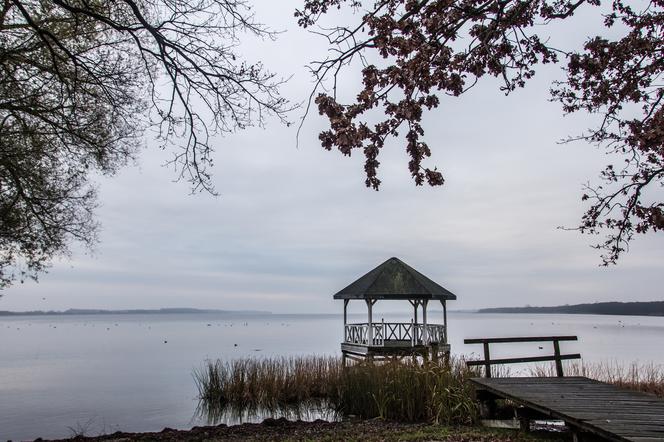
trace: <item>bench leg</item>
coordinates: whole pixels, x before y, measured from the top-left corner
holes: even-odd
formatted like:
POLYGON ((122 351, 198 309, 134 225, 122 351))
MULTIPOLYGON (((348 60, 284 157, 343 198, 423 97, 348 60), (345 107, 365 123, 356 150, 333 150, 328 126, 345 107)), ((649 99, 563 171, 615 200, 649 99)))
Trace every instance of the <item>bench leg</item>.
POLYGON ((495 395, 485 390, 479 390, 479 389, 475 391, 475 398, 479 403, 479 407, 480 417, 484 419, 493 419, 496 415, 497 408, 496 399, 495 395))
POLYGON ((592 433, 586 432, 580 430, 575 428, 571 428, 572 438, 573 442, 591 442, 604 441, 605 439, 592 433))
POLYGON ((493 399, 485 399, 480 402, 480 417, 487 419, 492 419, 496 416, 496 412, 497 408, 496 401, 493 399))
POLYGON ((520 415, 519 420, 519 424, 520 430, 526 432, 530 432, 530 428, 531 420, 528 418, 520 415))

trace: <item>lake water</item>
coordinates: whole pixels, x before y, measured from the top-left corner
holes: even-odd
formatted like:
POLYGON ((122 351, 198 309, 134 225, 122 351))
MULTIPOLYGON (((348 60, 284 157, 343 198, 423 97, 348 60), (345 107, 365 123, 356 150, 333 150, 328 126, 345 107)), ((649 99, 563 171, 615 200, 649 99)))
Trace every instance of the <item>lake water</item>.
MULTIPOLYGON (((309 354, 338 354, 342 333, 341 315, 287 315, 233 316, 217 314, 167 314, 163 315, 129 315, 0 317, 0 439, 23 439, 67 437, 85 428, 88 435, 118 431, 159 431, 165 427, 187 428, 208 423, 194 413, 198 402, 191 371, 207 359, 309 354)), ((664 364, 664 317, 644 317, 579 315, 537 315, 449 313, 449 335, 453 353, 468 355, 481 352, 480 346, 464 345, 463 338, 526 335, 579 335, 579 342, 561 343, 563 353, 579 352, 585 361, 629 363, 634 362, 664 364)), ((492 346, 492 356, 522 356, 551 353, 549 346, 539 350, 539 343, 520 346, 492 346)), ((364 321, 364 316, 350 317, 349 321, 364 321)), ((385 315, 386 320, 401 320, 405 318, 385 315)))

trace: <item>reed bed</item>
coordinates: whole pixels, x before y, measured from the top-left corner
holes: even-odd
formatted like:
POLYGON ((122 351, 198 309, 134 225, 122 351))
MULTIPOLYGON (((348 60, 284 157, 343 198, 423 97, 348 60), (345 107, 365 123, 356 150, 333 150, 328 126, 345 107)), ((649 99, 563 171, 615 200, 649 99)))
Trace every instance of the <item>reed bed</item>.
POLYGON ((331 396, 341 374, 341 365, 338 358, 326 357, 288 358, 276 358, 254 359, 248 358, 224 362, 220 360, 205 362, 202 368, 194 370, 194 379, 199 393, 199 397, 202 401, 233 405, 239 405, 243 408, 262 408, 269 409, 288 406, 315 399, 325 399, 331 396))
POLYGON ((448 363, 431 363, 393 362, 378 364, 359 363, 343 369, 340 358, 312 356, 300 357, 253 359, 249 358, 226 362, 218 361, 208 361, 193 374, 199 393, 202 411, 211 417, 220 416, 226 412, 238 412, 242 410, 294 410, 323 405, 342 415, 353 415, 364 418, 382 418, 410 422, 430 422, 444 424, 474 424, 478 417, 478 410, 468 378, 477 375, 476 371, 467 368, 463 360, 454 359, 448 363))
MULTIPOLYGON (((612 384, 624 388, 654 394, 660 397, 664 397, 664 366, 651 363, 643 364, 636 362, 625 365, 618 362, 573 362, 564 363, 564 376, 583 376, 612 384)), ((553 364, 534 366, 530 373, 534 376, 547 377, 556 375, 553 364)))
POLYGON ((409 362, 395 362, 383 364, 360 364, 350 367, 342 374, 339 395, 335 402, 338 410, 346 414, 356 415, 365 418, 380 418, 410 422, 423 421, 449 425, 454 424, 474 424, 479 416, 472 386, 466 380, 470 377, 477 375, 476 371, 468 369, 462 360, 456 358, 448 363, 433 363, 421 364, 409 362))

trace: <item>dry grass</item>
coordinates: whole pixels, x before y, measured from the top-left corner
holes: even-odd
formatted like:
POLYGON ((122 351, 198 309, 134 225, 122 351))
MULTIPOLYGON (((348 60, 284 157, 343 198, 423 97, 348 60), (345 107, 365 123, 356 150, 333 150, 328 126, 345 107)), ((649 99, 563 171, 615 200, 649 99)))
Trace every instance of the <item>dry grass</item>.
POLYGON ((368 418, 377 417, 409 422, 424 421, 445 424, 474 424, 478 415, 473 389, 466 381, 468 377, 476 376, 477 372, 467 369, 464 361, 454 359, 449 364, 439 363, 420 364, 414 363, 359 364, 343 371, 339 391, 340 395, 334 402, 343 413, 368 418))
POLYGON ((194 370, 193 377, 199 393, 199 402, 198 413, 207 418, 208 422, 215 423, 227 420, 236 421, 243 421, 250 417, 267 416, 274 412, 290 418, 300 418, 318 410, 324 411, 329 408, 326 401, 333 393, 341 373, 341 365, 338 358, 329 357, 291 358, 276 358, 254 359, 247 358, 225 362, 207 360, 200 369, 194 370))
POLYGON ((411 422, 422 421, 446 424, 472 424, 476 421, 478 412, 472 388, 466 380, 469 376, 476 376, 478 372, 467 369, 463 360, 452 360, 450 364, 438 363, 419 364, 415 363, 393 362, 381 364, 358 364, 344 369, 339 358, 310 356, 293 358, 242 359, 229 362, 207 361, 202 368, 193 372, 201 401, 201 411, 211 418, 219 417, 224 413, 246 410, 285 410, 289 413, 322 404, 344 415, 353 415, 364 418, 382 418, 411 422))
MULTIPOLYGON (((469 370, 462 359, 453 359, 448 363, 430 363, 394 362, 379 364, 360 363, 344 369, 339 358, 331 357, 306 356, 302 357, 253 359, 249 358, 226 362, 210 360, 193 373, 200 397, 199 411, 212 423, 250 415, 266 417, 275 413, 292 418, 324 415, 334 417, 330 412, 346 416, 351 415, 367 419, 381 418, 406 422, 428 422, 449 425, 472 425, 478 421, 478 407, 472 387, 466 379, 478 375, 481 369, 469 370)), ((652 393, 664 398, 664 371, 662 367, 652 364, 565 363, 566 376, 585 376, 630 389, 652 393)), ((533 368, 531 374, 537 376, 555 376, 553 363, 533 368)), ((507 376, 509 369, 496 370, 495 376, 507 376)))
MULTIPOLYGON (((654 364, 640 364, 636 362, 629 364, 623 364, 616 362, 567 362, 564 366, 564 376, 583 376, 612 384, 621 387, 633 390, 655 394, 660 397, 664 397, 664 366, 654 364)), ((551 364, 533 367, 532 376, 555 376, 555 367, 551 364)))

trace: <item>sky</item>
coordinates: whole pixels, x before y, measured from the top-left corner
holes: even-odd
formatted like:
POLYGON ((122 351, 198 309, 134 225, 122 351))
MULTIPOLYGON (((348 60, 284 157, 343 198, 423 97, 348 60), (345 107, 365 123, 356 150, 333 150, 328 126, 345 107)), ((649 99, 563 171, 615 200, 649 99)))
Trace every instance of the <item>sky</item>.
MULTIPOLYGON (((30 281, 5 290, 0 298, 0 310, 60 310, 70 308, 103 308, 112 309, 178 307, 266 310, 283 313, 339 313, 343 305, 331 295, 394 255, 459 296, 448 308, 455 309, 521 305, 551 305, 606 301, 662 300, 664 236, 654 234, 638 238, 617 266, 601 267, 599 252, 590 247, 602 239, 558 228, 577 226, 586 206, 581 200, 583 183, 596 182, 600 170, 613 159, 585 143, 559 144, 559 140, 593 126, 593 118, 585 115, 563 116, 559 105, 548 101, 551 81, 562 78, 559 68, 542 68, 527 87, 505 98, 495 80, 487 79, 462 98, 444 98, 439 108, 425 117, 426 139, 434 153, 425 165, 440 168, 447 182, 441 188, 416 187, 409 175, 403 143, 391 140, 381 152, 379 176, 383 183, 379 192, 366 188, 361 151, 349 158, 321 148, 316 135, 327 127, 324 119, 313 112, 307 117, 296 146, 296 129, 269 120, 266 128, 253 128, 215 139, 214 182, 220 196, 190 195, 187 183, 175 182, 176 173, 163 165, 170 155, 160 150, 150 133, 137 163, 111 178, 98 179, 100 239, 92 254, 75 245, 70 259, 58 260, 37 284, 30 281)), ((295 103, 305 101, 314 85, 305 65, 325 52, 324 40, 297 28, 292 14, 301 1, 254 1, 257 19, 281 33, 276 41, 245 41, 243 51, 248 60, 261 60, 273 71, 290 78, 281 93, 295 103)), ((597 18, 582 12, 570 25, 550 32, 563 45, 579 43, 597 24, 597 18)), ((349 74, 341 80, 340 93, 351 97, 357 92, 357 75, 349 74)), ((300 108, 289 117, 297 123, 303 112, 300 108)))

